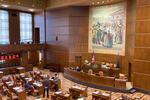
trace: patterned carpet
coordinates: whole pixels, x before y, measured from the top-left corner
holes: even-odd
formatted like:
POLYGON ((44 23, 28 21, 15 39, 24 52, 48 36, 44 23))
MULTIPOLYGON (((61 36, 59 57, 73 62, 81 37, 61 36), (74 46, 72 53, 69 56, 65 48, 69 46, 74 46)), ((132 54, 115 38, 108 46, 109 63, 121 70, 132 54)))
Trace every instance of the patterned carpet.
MULTIPOLYGON (((111 100, 122 100, 121 97, 122 94, 126 95, 132 98, 132 100, 150 100, 150 95, 138 92, 136 92, 132 94, 128 93, 124 93, 112 92, 111 96, 111 100)), ((75 83, 63 77, 63 73, 59 73, 59 77, 61 80, 61 85, 62 91, 68 92, 70 87, 74 85, 78 85, 82 87, 86 87, 85 86, 75 83)), ((98 89, 88 87, 88 97, 85 98, 85 100, 92 100, 92 92, 96 91, 97 90, 104 92, 106 91, 98 89)), ((52 100, 49 98, 50 99, 44 98, 42 98, 42 94, 41 96, 34 96, 36 97, 32 96, 27 96, 27 100, 52 100)), ((42 70, 42 72, 52 76, 55 74, 51 72, 48 71, 50 70, 42 70)), ((6 97, 3 97, 3 100, 7 100, 6 97)), ((52 93, 53 92, 50 92, 50 96, 52 93)))

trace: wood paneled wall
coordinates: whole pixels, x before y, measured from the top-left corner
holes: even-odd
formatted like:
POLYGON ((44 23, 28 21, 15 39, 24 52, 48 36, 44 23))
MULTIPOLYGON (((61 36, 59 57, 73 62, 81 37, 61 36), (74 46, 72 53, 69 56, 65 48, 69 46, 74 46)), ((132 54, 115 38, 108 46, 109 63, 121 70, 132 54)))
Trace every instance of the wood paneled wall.
POLYGON ((39 63, 39 51, 28 51, 28 64, 33 64, 31 65, 37 66, 39 63))
MULTIPOLYGON (((75 58, 76 56, 80 56, 82 57, 82 61, 81 62, 83 63, 85 59, 91 61, 92 54, 90 53, 88 53, 88 38, 89 14, 89 7, 84 6, 71 6, 73 7, 68 7, 51 10, 47 11, 47 17, 46 15, 47 21, 47 33, 46 38, 47 36, 47 42, 50 44, 47 56, 49 62, 59 63, 61 60, 61 65, 66 65, 61 67, 69 66, 65 64, 75 65, 75 58), (58 41, 56 39, 57 37, 58 41)), ((130 7, 134 5, 130 4, 131 5, 127 7, 127 25, 130 25, 126 27, 128 28, 126 38, 126 54, 124 57, 120 56, 119 59, 120 65, 123 73, 129 74, 128 73, 128 63, 131 62, 132 62, 134 46, 134 32, 135 30, 134 25, 135 25, 132 19, 134 19, 135 18, 129 16, 132 15, 135 17, 133 13, 134 13, 133 7, 130 7)), ((116 55, 96 54, 95 55, 95 60, 99 62, 104 61, 109 62, 116 63, 116 59, 117 57, 116 55)))
MULTIPOLYGON (((61 65, 63 67, 67 66, 68 64, 75 65, 75 56, 81 56, 82 58, 82 64, 85 59, 91 60, 92 54, 88 52, 88 23, 89 11, 88 7, 68 7, 64 8, 60 8, 52 10, 47 11, 47 17, 46 15, 47 21, 47 36, 46 34, 48 45, 49 43, 47 54, 48 62, 56 63, 61 65)), ((120 62, 122 70, 122 72, 127 74, 128 72, 128 66, 129 62, 131 62, 133 75, 133 86, 141 89, 150 90, 150 85, 147 83, 150 83, 150 66, 149 68, 150 62, 150 56, 149 58, 150 50, 150 17, 150 12, 149 14, 150 6, 150 1, 148 0, 127 0, 127 15, 126 44, 126 52, 124 57, 120 57, 120 62)), ((112 55, 99 54, 95 54, 95 57, 96 61, 101 61, 116 62, 116 56, 112 55)))
POLYGON ((19 16, 19 12, 17 11, 10 10, 9 13, 9 34, 10 32, 9 36, 10 40, 10 44, 18 43, 20 40, 20 25, 19 16))
POLYGON ((21 51, 21 66, 26 67, 28 66, 28 60, 29 62, 28 57, 28 52, 27 51, 23 51, 22 53, 21 51))
MULTIPOLYGON (((81 56, 82 58, 82 65, 85 59, 91 61, 92 55, 92 53, 89 53, 88 50, 88 35, 89 17, 89 8, 87 7, 72 7, 70 8, 69 23, 69 28, 70 38, 69 36, 70 41, 69 58, 69 63, 75 65, 75 56, 81 56)), ((135 30, 134 28, 135 24, 134 20, 135 16, 134 14, 135 12, 133 2, 132 4, 130 0, 130 3, 127 7, 127 23, 126 40, 126 51, 125 56, 119 56, 119 61, 121 69, 121 72, 127 74, 128 76, 128 66, 130 62, 132 62, 134 46, 134 36, 135 30)), ((116 63, 117 61, 117 55, 113 55, 105 54, 96 53, 95 56, 96 63, 97 62, 107 62, 116 63)))
POLYGON ((150 21, 150 12, 149 14, 150 8, 150 1, 148 0, 136 0, 137 5, 136 10, 136 27, 135 44, 135 51, 134 55, 133 70, 133 81, 134 87, 141 89, 150 90, 150 85, 147 83, 150 83, 150 52, 150 21))
POLYGON ((34 14, 34 27, 36 27, 40 28, 40 41, 44 42, 45 41, 45 37, 44 26, 44 11, 40 11, 42 12, 38 12, 34 14))
MULTIPOLYGON (((70 64, 74 64, 75 62, 75 56, 79 56, 84 57, 88 52, 88 34, 89 12, 89 7, 70 7, 69 20, 69 32, 70 34, 69 39, 70 43, 69 54, 69 62, 70 64)), ((85 58, 87 59, 90 57, 85 58)))
POLYGON ((61 67, 67 66, 68 64, 69 54, 68 56, 69 50, 69 20, 69 11, 66 6, 66 8, 59 9, 53 10, 51 10, 47 11, 46 18, 46 26, 47 26, 46 30, 47 28, 46 32, 47 30, 46 39, 48 44, 47 57, 47 63, 53 63, 60 64, 61 67))

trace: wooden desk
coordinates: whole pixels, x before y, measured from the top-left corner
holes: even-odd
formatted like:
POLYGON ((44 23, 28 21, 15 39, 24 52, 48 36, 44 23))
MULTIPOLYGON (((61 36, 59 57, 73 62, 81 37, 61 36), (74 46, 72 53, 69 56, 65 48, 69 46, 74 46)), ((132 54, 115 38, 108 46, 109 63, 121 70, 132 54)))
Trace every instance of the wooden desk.
POLYGON ((34 81, 32 77, 27 77, 23 79, 26 83, 28 80, 29 83, 33 83, 34 81))
POLYGON ((1 93, 0 95, 0 100, 3 100, 1 93))
POLYGON ((22 78, 26 78, 28 76, 24 73, 21 73, 19 76, 22 78))
POLYGON ((144 95, 145 94, 141 93, 137 92, 139 93, 134 93, 131 98, 134 100, 140 100, 144 95))
POLYGON ((19 74, 24 73, 25 73, 25 71, 24 67, 17 67, 16 69, 19 74))
POLYGON ((101 67, 101 71, 105 72, 104 73, 104 75, 111 76, 111 77, 118 76, 120 71, 120 69, 118 68, 110 68, 112 67, 105 68, 101 67))
POLYGON ((41 77, 39 78, 43 80, 44 79, 48 77, 48 75, 46 74, 38 74, 39 77, 41 77))
POLYGON ((57 91, 59 92, 55 92, 52 96, 51 94, 51 100, 72 100, 70 98, 70 94, 64 93, 61 91, 57 91))
POLYGON ((15 86, 14 82, 10 81, 9 81, 5 83, 8 88, 8 89, 13 90, 11 89, 15 86))
POLYGON ((18 100, 26 100, 26 93, 24 88, 22 87, 14 87, 13 90, 17 95, 18 96, 18 100))
POLYGON ((107 93, 101 93, 97 91, 95 92, 93 92, 92 95, 92 99, 95 100, 111 100, 111 95, 107 93))
POLYGON ((83 97, 87 97, 87 88, 85 88, 77 86, 71 86, 73 87, 69 88, 70 93, 72 97, 79 98, 80 96, 83 97))
POLYGON ((113 87, 114 87, 115 82, 115 78, 113 77, 104 76, 102 77, 94 75, 90 75, 86 73, 82 72, 78 72, 68 68, 65 68, 64 70, 64 74, 67 75, 69 76, 67 77, 72 77, 72 78, 81 82, 83 82, 87 84, 98 86, 113 87))
POLYGON ((6 76, 5 75, 2 79, 2 81, 4 84, 9 81, 11 81, 10 77, 6 76))
POLYGON ((43 83, 38 83, 34 82, 33 85, 33 87, 34 85, 39 92, 39 95, 43 94, 44 90, 44 88, 42 84, 43 83))
POLYGON ((121 79, 115 79, 115 87, 118 88, 122 89, 126 89, 126 84, 127 80, 121 79))
POLYGON ((33 71, 33 72, 35 75, 39 75, 42 74, 38 69, 37 71, 33 71))
POLYGON ((0 78, 4 77, 3 76, 3 71, 0 71, 0 78))
POLYGON ((120 70, 120 69, 115 67, 111 67, 109 64, 109 66, 105 64, 104 65, 96 63, 92 64, 85 64, 82 66, 82 70, 86 73, 88 73, 88 70, 91 69, 92 69, 94 74, 99 73, 97 72, 102 71, 105 73, 103 74, 109 76, 113 77, 119 74, 120 70))

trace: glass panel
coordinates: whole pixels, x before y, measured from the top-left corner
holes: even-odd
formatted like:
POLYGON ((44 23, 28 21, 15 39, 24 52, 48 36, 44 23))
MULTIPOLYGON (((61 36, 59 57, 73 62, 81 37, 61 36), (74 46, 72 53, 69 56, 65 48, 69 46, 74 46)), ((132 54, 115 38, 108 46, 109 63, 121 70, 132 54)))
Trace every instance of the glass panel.
POLYGON ((20 36, 21 40, 20 38, 21 42, 27 43, 28 42, 32 42, 32 15, 27 13, 20 13, 20 36))
POLYGON ((9 44, 9 24, 8 21, 9 23, 8 12, 4 10, 0 10, 0 44, 9 44))

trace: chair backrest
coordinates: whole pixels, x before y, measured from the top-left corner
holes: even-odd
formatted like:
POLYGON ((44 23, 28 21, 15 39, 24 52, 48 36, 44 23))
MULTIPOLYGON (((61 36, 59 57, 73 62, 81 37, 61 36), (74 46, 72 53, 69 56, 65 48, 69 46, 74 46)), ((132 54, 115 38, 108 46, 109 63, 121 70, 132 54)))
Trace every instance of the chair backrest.
POLYGON ((31 77, 35 76, 34 75, 34 73, 30 72, 29 72, 31 77))
POLYGON ((7 90, 6 93, 7 96, 12 100, 12 96, 11 92, 7 90))
POLYGON ((0 100, 3 100, 1 93, 0 95, 0 100))
POLYGON ((14 82, 16 82, 16 78, 13 74, 12 77, 12 78, 14 82))
POLYGON ((66 100, 60 97, 57 97, 56 100, 66 100))

